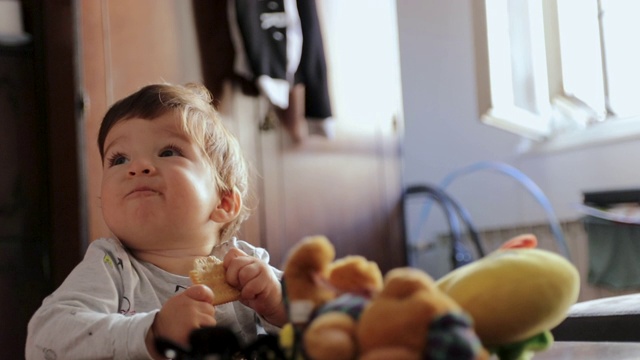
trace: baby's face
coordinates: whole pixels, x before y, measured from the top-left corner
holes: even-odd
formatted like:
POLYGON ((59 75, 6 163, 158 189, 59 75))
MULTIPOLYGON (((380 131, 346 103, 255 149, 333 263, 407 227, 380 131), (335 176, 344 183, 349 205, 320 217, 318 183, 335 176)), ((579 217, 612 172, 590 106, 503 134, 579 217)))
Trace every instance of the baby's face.
POLYGON ((180 121, 176 114, 169 113, 152 120, 134 118, 116 123, 106 137, 101 196, 102 211, 106 223, 112 232, 127 246, 136 250, 179 250, 203 245, 203 241, 211 241, 212 234, 217 234, 217 224, 210 220, 210 216, 219 200, 210 166, 200 148, 181 130, 180 121))

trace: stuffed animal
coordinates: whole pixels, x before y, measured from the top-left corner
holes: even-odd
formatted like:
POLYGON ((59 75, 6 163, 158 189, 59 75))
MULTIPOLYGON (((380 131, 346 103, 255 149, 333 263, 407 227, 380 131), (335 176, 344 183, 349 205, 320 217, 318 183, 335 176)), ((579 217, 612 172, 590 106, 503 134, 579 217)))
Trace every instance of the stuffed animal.
POLYGON ((451 272, 437 281, 438 287, 460 305, 474 319, 475 329, 483 344, 497 354, 501 360, 522 359, 532 356, 531 352, 546 349, 552 342, 552 337, 549 331, 564 319, 570 306, 577 302, 580 282, 578 271, 568 260, 552 252, 538 249, 536 236, 529 234, 525 234, 509 240, 499 249, 478 260, 451 272))
POLYGON ((306 237, 297 243, 290 251, 284 267, 283 281, 291 324, 283 329, 281 342, 293 357, 303 353, 305 357, 313 359, 354 359, 358 350, 355 341, 355 325, 364 306, 382 287, 382 274, 376 263, 368 261, 363 256, 348 256, 334 261, 335 249, 327 238, 319 235, 306 237), (304 345, 303 349, 298 349, 299 345, 304 345))
MULTIPOLYGON (((382 275, 377 265, 360 256, 347 256, 330 264, 328 279, 324 285, 334 290, 335 298, 323 304, 316 309, 314 318, 304 332, 303 341, 307 356, 316 360, 327 359, 342 360, 353 359, 359 351, 355 340, 357 323, 364 307, 382 288, 382 275)), ((321 238, 326 244, 330 244, 326 238, 321 238)), ((319 285, 323 287, 323 281, 319 280, 319 285)))
POLYGON ((291 248, 284 267, 283 279, 290 320, 294 324, 306 325, 312 313, 317 312, 322 305, 343 295, 357 295, 367 298, 379 291, 382 286, 382 275, 376 263, 368 261, 363 256, 350 256, 334 261, 335 255, 335 249, 329 240, 323 236, 310 236, 304 238, 291 248))
POLYGON ((335 250, 327 238, 319 236, 305 238, 292 248, 284 268, 283 283, 292 323, 281 332, 281 343, 288 351, 289 359, 359 359, 364 360, 387 359, 488 359, 491 351, 501 360, 525 359, 548 347, 553 340, 549 331, 563 320, 569 307, 577 300, 579 281, 577 270, 569 261, 552 252, 536 249, 536 236, 526 234, 510 240, 498 250, 481 259, 453 271, 437 281, 419 269, 397 267, 382 277, 376 264, 357 256, 334 260, 335 250))
MULTIPOLYGON (((302 358, 317 360, 332 359, 421 359, 431 351, 445 356, 453 354, 456 359, 484 359, 489 358, 472 329, 470 318, 463 313, 458 305, 439 290, 432 278, 421 270, 406 268, 394 269, 385 276, 384 285, 378 265, 360 256, 349 256, 331 262, 335 252, 328 238, 321 236, 306 237, 292 249, 285 265, 283 278, 292 324, 283 329, 285 347, 295 347, 297 341, 301 347, 302 358)), ((294 358, 297 352, 289 350, 294 358)))
POLYGON ((320 279, 328 279, 329 271, 329 264, 335 259, 335 250, 325 237, 319 236, 313 236, 302 239, 290 251, 284 269, 283 279, 286 287, 286 293, 291 311, 298 311, 303 314, 290 314, 291 320, 297 323, 306 321, 311 312, 320 305, 336 296, 332 290, 324 286, 319 286, 320 279))

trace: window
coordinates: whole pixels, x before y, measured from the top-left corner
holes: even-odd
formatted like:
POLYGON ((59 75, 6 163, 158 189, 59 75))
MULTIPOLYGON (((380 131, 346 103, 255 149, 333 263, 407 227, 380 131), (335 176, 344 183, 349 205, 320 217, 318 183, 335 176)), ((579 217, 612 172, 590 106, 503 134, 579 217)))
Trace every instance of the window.
POLYGON ((640 92, 635 89, 640 82, 640 52, 633 50, 632 35, 640 32, 640 23, 635 20, 640 10, 640 1, 634 0, 484 0, 486 38, 480 46, 485 46, 485 56, 490 91, 487 99, 479 104, 487 103, 482 115, 483 122, 518 134, 531 140, 532 150, 556 150, 640 137, 640 92))

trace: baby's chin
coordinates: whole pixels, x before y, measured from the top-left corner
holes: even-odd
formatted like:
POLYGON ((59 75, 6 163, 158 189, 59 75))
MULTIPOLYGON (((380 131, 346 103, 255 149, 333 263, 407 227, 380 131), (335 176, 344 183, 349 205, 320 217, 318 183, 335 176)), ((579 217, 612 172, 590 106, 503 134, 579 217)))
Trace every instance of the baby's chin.
POLYGON ((137 242, 121 241, 122 245, 127 249, 137 254, 149 254, 171 258, 196 258, 210 255, 213 247, 213 245, 191 245, 172 242, 167 243, 159 242, 140 244, 137 242))
POLYGON ((188 254, 194 254, 200 256, 206 256, 218 242, 217 232, 213 229, 209 229, 205 227, 196 231, 187 231, 175 226, 160 226, 157 224, 146 226, 129 226, 113 227, 111 230, 113 235, 127 248, 138 251, 149 251, 188 254))

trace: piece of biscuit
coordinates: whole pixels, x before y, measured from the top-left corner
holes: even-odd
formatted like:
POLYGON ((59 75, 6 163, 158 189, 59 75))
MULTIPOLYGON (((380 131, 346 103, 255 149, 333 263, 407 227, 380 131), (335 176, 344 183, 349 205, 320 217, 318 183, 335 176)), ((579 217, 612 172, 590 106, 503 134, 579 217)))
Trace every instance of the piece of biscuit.
POLYGON ((240 297, 240 291, 227 283, 225 279, 225 269, 222 261, 214 256, 209 256, 207 257, 199 258, 194 261, 194 269, 190 271, 189 276, 194 284, 202 284, 206 285, 212 289, 215 296, 212 305, 218 305, 238 300, 240 297))

